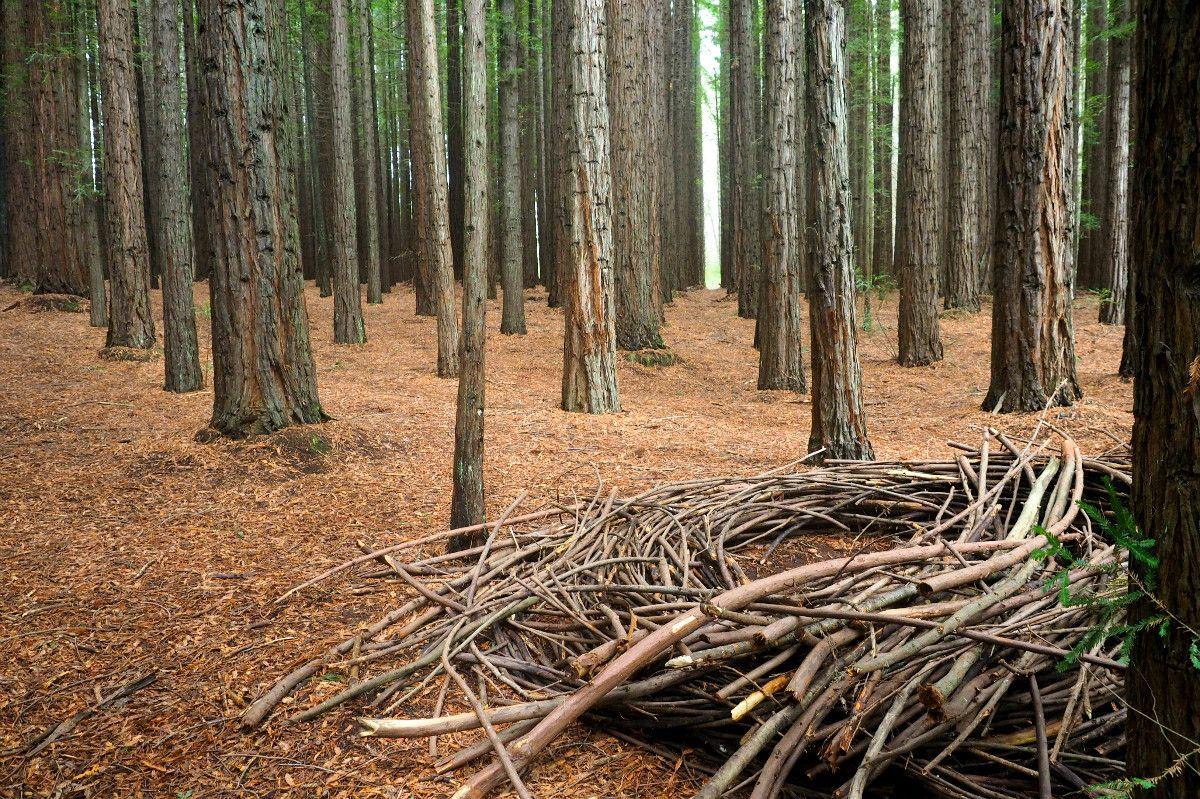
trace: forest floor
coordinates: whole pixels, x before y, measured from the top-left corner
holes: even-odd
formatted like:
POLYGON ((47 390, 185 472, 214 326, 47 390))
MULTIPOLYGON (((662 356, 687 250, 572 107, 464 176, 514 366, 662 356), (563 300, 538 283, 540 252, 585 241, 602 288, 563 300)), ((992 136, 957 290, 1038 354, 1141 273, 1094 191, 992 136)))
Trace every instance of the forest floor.
MULTIPOLYGON (((87 313, 35 312, 22 305, 0 313, 0 797, 157 797, 280 796, 431 797, 451 794, 451 783, 432 775, 426 742, 358 739, 349 708, 307 725, 285 726, 276 715, 262 730, 242 732, 235 716, 281 674, 394 604, 395 586, 341 578, 275 605, 281 592, 360 552, 356 543, 388 544, 447 525, 456 383, 435 376, 434 320, 414 317, 411 291, 400 289, 366 311, 367 345, 333 345, 330 303, 309 287, 308 299, 321 399, 334 421, 256 441, 196 443, 211 411, 210 390, 179 396, 162 391, 162 363, 102 362, 103 331, 88 327, 87 313), (81 721, 72 733, 30 758, 12 752, 119 686, 152 672, 157 680, 125 701, 81 721)), ((560 412, 561 319, 537 289, 527 294, 528 336, 501 337, 497 304, 489 305, 486 487, 493 514, 526 489, 531 506, 554 496, 593 495, 598 482, 624 490, 701 475, 758 473, 804 455, 809 431, 808 397, 757 390, 752 321, 738 319, 723 291, 694 291, 675 298, 663 334, 681 361, 665 369, 619 362, 622 414, 595 417, 560 412)), ((990 314, 944 315, 945 362, 916 370, 896 366, 895 297, 876 312, 876 328, 860 335, 869 430, 879 458, 950 458, 947 439, 976 443, 985 424, 1016 435, 1032 430, 1038 415, 999 417, 978 410, 988 383, 990 314)), ((681 795, 690 780, 686 763, 659 760, 597 732, 579 730, 532 772, 529 786, 538 795, 650 798, 681 795)), ((1095 297, 1076 301, 1076 334, 1083 402, 1049 415, 1090 453, 1108 449, 1131 432, 1131 387, 1116 377, 1123 331, 1097 325, 1095 297)), ((208 361, 207 290, 196 287, 203 360, 208 361)), ((0 286, 0 310, 27 298, 11 286, 0 286)), ((336 690, 319 683, 308 695, 336 690)))

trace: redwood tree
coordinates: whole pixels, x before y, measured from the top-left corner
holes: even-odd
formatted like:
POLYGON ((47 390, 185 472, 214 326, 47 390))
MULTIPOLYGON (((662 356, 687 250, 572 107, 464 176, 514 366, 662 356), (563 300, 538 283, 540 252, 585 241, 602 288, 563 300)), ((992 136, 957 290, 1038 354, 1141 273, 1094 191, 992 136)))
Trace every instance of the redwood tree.
POLYGON ((899 363, 904 366, 922 366, 941 360, 943 355, 938 316, 938 280, 941 251, 940 94, 940 0, 901 0, 904 36, 900 67, 900 139, 895 260, 900 287, 899 320, 899 363))
POLYGON ((847 459, 873 459, 873 450, 867 436, 861 386, 861 369, 857 353, 854 273, 852 261, 848 150, 848 125, 845 88, 847 79, 845 5, 839 0, 807 0, 806 8, 806 104, 809 186, 806 220, 808 227, 808 262, 812 372, 812 423, 809 442, 810 452, 823 449, 822 458, 847 459))
POLYGON ((759 360, 758 389, 805 390, 801 341, 800 286, 800 260, 802 256, 800 209, 797 196, 797 163, 800 137, 795 133, 801 92, 798 49, 802 44, 800 7, 789 0, 766 0, 766 31, 764 52, 766 96, 773 98, 766 110, 764 211, 763 278, 758 317, 759 360))
POLYGON ((519 82, 520 78, 519 41, 515 0, 502 0, 500 7, 500 73, 499 77, 500 189, 501 216, 500 235, 501 280, 503 291, 503 309, 500 331, 505 334, 522 334, 526 333, 523 290, 524 286, 523 249, 527 244, 523 239, 521 212, 521 182, 520 157, 521 147, 519 82))
POLYGON ((97 9, 100 50, 100 71, 103 97, 104 177, 105 261, 109 268, 111 295, 107 346, 149 350, 155 344, 155 330, 149 298, 150 273, 145 219, 138 104, 133 62, 134 19, 130 0, 98 0, 97 9))
POLYGON ((738 314, 745 318, 756 318, 758 305, 761 213, 759 179, 760 130, 761 116, 758 76, 758 46, 754 22, 755 0, 728 0, 729 11, 727 37, 728 47, 722 58, 728 58, 729 88, 728 94, 730 174, 729 194, 730 206, 730 252, 732 276, 738 291, 738 314))
POLYGON ((330 182, 327 190, 333 197, 332 212, 329 220, 331 252, 334 280, 334 340, 342 344, 359 344, 367 341, 362 311, 356 230, 356 199, 353 175, 353 154, 352 143, 353 121, 351 107, 349 50, 349 0, 332 0, 330 19, 330 61, 332 110, 332 159, 329 165, 330 182))
POLYGON ((197 84, 200 116, 192 122, 203 127, 203 166, 207 175, 205 240, 197 241, 212 265, 211 286, 214 392, 211 428, 222 435, 239 437, 325 419, 317 396, 316 373, 310 350, 292 175, 295 156, 286 123, 288 113, 285 71, 290 66, 286 48, 283 0, 199 0, 195 60, 201 68, 197 84))
POLYGON ((371 5, 369 0, 353 0, 353 8, 356 20, 356 78, 355 82, 357 119, 356 123, 357 133, 356 140, 360 143, 358 159, 361 163, 362 183, 358 191, 358 207, 365 218, 359 226, 360 234, 359 248, 364 260, 368 302, 374 304, 382 303, 381 245, 379 220, 380 212, 380 175, 379 146, 372 57, 371 5))
POLYGON ((152 0, 142 5, 153 34, 149 50, 153 63, 147 87, 147 101, 153 104, 154 112, 147 115, 151 134, 145 146, 149 170, 157 174, 150 184, 150 200, 156 210, 154 232, 162 268, 161 281, 163 298, 165 386, 168 391, 183 392, 200 389, 204 381, 199 359, 192 287, 194 278, 192 224, 188 182, 180 56, 181 0, 152 0))
POLYGON ((873 178, 874 200, 874 229, 872 235, 873 256, 872 263, 874 274, 887 275, 893 272, 894 221, 893 206, 893 155, 894 151, 893 140, 894 79, 891 62, 893 35, 890 0, 875 0, 874 7, 875 62, 874 89, 875 105, 873 126, 874 140, 873 178))
POLYGON ((1133 606, 1130 622, 1166 617, 1170 620, 1163 637, 1148 629, 1135 638, 1126 684, 1129 703, 1126 758, 1128 775, 1151 781, 1134 794, 1142 799, 1173 799, 1200 795, 1200 676, 1195 659, 1200 612, 1200 474, 1196 467, 1200 453, 1200 294, 1196 290, 1196 272, 1200 259, 1200 207, 1195 200, 1200 180, 1200 4, 1187 0, 1160 0, 1140 4, 1135 33, 1137 121, 1130 252, 1136 284, 1138 367, 1134 384, 1133 511, 1141 531, 1155 541, 1156 579, 1148 583, 1150 564, 1136 560, 1132 564, 1151 593, 1133 606))
POLYGON ((1106 163, 1110 149, 1107 140, 1107 107, 1109 103, 1108 77, 1109 71, 1108 0, 1079 0, 1087 5, 1086 28, 1084 107, 1086 116, 1083 133, 1081 210, 1087 215, 1087 223, 1081 225, 1076 280, 1078 286, 1089 288, 1097 287, 1106 234, 1100 224, 1105 208, 1109 171, 1106 163))
POLYGON ((1130 0, 1113 0, 1114 26, 1118 32, 1110 41, 1108 87, 1110 95, 1106 117, 1108 150, 1103 162, 1107 173, 1105 177, 1105 199, 1099 226, 1105 245, 1099 254, 1096 285, 1102 289, 1104 296, 1099 309, 1099 322, 1115 325, 1126 323, 1126 295, 1129 276, 1129 183, 1131 79, 1130 47, 1129 34, 1123 29, 1130 19, 1130 0))
POLYGON ((609 116, 607 102, 606 41, 604 0, 566 0, 554 11, 565 15, 568 72, 563 79, 569 80, 568 107, 570 126, 566 147, 567 203, 569 218, 567 262, 563 271, 564 339, 563 410, 578 412, 603 413, 620 411, 615 361, 614 288, 612 261, 611 187, 609 167, 609 116))
MULTIPOLYGON (((451 527, 456 528, 483 523, 485 511, 483 478, 485 382, 486 253, 488 237, 488 172, 485 15, 482 0, 464 0, 464 24, 463 77, 465 93, 463 109, 464 159, 464 242, 462 359, 456 411, 451 527)), ((449 542, 453 549, 466 547, 479 535, 449 542)))
POLYGON ((1071 310, 1071 169, 1075 154, 1071 139, 1063 133, 1069 115, 1071 55, 1070 39, 1072 0, 1007 0, 1003 3, 1000 128, 998 174, 998 236, 994 272, 990 387, 982 407, 1003 412, 1040 410, 1049 403, 1069 404, 1082 396, 1077 382, 1071 310))

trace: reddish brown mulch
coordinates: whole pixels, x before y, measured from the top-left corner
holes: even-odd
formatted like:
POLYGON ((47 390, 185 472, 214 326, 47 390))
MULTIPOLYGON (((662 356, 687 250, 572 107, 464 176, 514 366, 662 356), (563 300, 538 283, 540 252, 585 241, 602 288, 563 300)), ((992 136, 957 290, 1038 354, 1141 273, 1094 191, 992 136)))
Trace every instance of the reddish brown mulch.
MULTIPOLYGON (((342 348, 331 343, 331 302, 308 291, 322 402, 335 421, 257 441, 198 444, 192 436, 206 424, 212 394, 172 395, 162 391, 161 357, 146 363, 100 360, 105 333, 88 327, 86 314, 34 312, 21 306, 0 314, 0 713, 0 797, 445 796, 452 784, 431 775, 424 742, 358 740, 347 711, 314 724, 241 732, 231 720, 262 688, 323 643, 342 638, 395 602, 391 584, 342 579, 275 606, 273 598, 296 583, 358 553, 355 542, 388 543, 447 524, 455 383, 435 377, 434 320, 413 316, 411 292, 399 290, 366 311, 368 345, 342 348), (116 707, 99 712, 31 759, 10 752, 120 686, 153 671, 158 680, 116 707)), ((591 417, 558 411, 562 319, 535 290, 527 303, 529 336, 500 337, 498 305, 489 309, 487 477, 490 504, 496 513, 525 488, 532 504, 551 495, 593 494, 598 480, 625 489, 696 475, 757 473, 805 454, 809 425, 807 397, 756 391, 752 322, 738 319, 721 291, 697 291, 679 297, 669 309, 665 336, 681 362, 659 369, 621 361, 621 415, 591 417)), ((878 314, 882 326, 861 337, 870 430, 880 458, 949 456, 945 440, 977 441, 983 424, 1018 434, 1032 429, 1037 416, 995 417, 978 410, 987 386, 989 315, 948 314, 943 320, 946 361, 915 371, 895 365, 895 299, 878 314)), ((559 747, 560 759, 536 768, 529 787, 543 795, 654 797, 678 796, 690 779, 686 763, 661 761, 598 733, 581 731, 559 747)), ((1097 325, 1095 299, 1077 301, 1076 330, 1084 402, 1049 416, 1090 451, 1104 450, 1130 433, 1131 388, 1116 378, 1122 330, 1097 325)), ((197 287, 198 319, 207 359, 206 290, 197 287)), ((1 286, 0 308, 23 300, 18 290, 1 286)))

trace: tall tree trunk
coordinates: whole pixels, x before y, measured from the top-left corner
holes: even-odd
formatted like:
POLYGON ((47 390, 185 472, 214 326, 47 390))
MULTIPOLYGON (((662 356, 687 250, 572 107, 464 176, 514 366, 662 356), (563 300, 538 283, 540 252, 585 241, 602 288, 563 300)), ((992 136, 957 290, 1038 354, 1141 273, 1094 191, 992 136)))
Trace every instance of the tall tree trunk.
POLYGON ((719 7, 720 20, 718 24, 719 58, 717 85, 718 181, 719 231, 719 252, 720 286, 730 292, 737 291, 733 251, 733 158, 731 137, 732 131, 730 100, 733 56, 730 49, 730 29, 732 9, 732 3, 723 3, 719 7))
POLYGON ((557 300, 556 271, 553 253, 553 238, 551 207, 555 201, 554 185, 556 164, 551 163, 554 146, 551 141, 552 87, 553 80, 548 75, 551 61, 550 54, 551 45, 550 0, 535 0, 538 7, 538 46, 534 53, 537 90, 540 96, 538 102, 538 179, 537 210, 539 275, 547 290, 547 304, 552 306, 551 299, 557 300))
POLYGON ((522 33, 519 37, 520 145, 520 213, 523 246, 522 251, 523 285, 529 289, 538 283, 538 251, 536 205, 539 141, 538 127, 540 95, 532 54, 535 44, 537 15, 534 0, 517 0, 518 18, 522 33))
MULTIPOLYGON (((1132 505, 1139 528, 1154 541, 1158 570, 1147 595, 1132 607, 1130 624, 1154 618, 1169 618, 1163 636, 1154 633, 1157 625, 1141 632, 1134 642, 1126 688, 1130 706, 1126 754, 1128 775, 1150 781, 1134 792, 1138 799, 1170 799, 1200 795, 1197 746, 1200 735, 1200 679, 1195 664, 1200 606, 1195 600, 1200 590, 1200 476, 1195 465, 1200 454, 1200 296, 1196 290, 1196 268, 1200 261, 1200 207, 1196 202, 1196 186, 1200 184, 1200 47, 1200 4, 1179 0, 1139 3, 1133 60, 1136 70, 1135 160, 1130 251, 1137 288, 1135 317, 1139 355, 1134 387, 1133 476, 1132 505)), ((1144 562, 1133 563, 1142 581, 1135 588, 1147 585, 1149 566, 1144 562)))
POLYGON ((1071 312, 1072 282, 1070 270, 1071 230, 1070 170, 1075 154, 1071 138, 1064 135, 1064 121, 1069 115, 1071 49, 1070 40, 1072 0, 1056 0, 1048 5, 1036 0, 1005 0, 1003 7, 1001 87, 1001 119, 998 179, 999 227, 995 267, 990 388, 982 407, 1003 412, 1042 410, 1047 404, 1069 404, 1081 397, 1077 379, 1071 312))
POLYGON ((35 138, 31 104, 28 93, 30 33, 26 17, 28 4, 5 1, 0 9, 3 16, 3 71, 0 76, 3 81, 3 113, 0 118, 4 133, 5 188, 5 222, 4 259, 8 276, 17 283, 34 282, 38 260, 35 219, 37 215, 34 199, 32 146, 35 138))
POLYGON ((364 224, 360 226, 366 242, 360 242, 365 257, 368 302, 374 304, 382 303, 382 285, 379 232, 379 148, 373 80, 373 65, 371 57, 371 8, 369 0, 353 0, 357 24, 358 41, 356 49, 358 78, 356 83, 358 115, 358 126, 364 184, 359 192, 360 207, 365 216, 364 224))
POLYGON ((609 165, 609 110, 607 104, 606 41, 604 0, 567 0, 562 4, 567 15, 570 113, 571 126, 567 147, 567 169, 570 176, 569 259, 565 272, 563 289, 565 326, 562 408, 572 412, 604 413, 620 411, 615 361, 614 284, 612 261, 612 192, 609 165))
POLYGON ((464 66, 462 5, 466 0, 446 0, 446 61, 447 83, 446 106, 448 157, 448 205, 450 217, 450 230, 454 275, 462 277, 464 268, 464 169, 464 110, 463 106, 464 66))
POLYGON ((1102 226, 1107 198, 1109 177, 1108 158, 1113 148, 1108 140, 1109 74, 1110 40, 1108 34, 1108 0, 1079 0, 1087 5, 1085 65, 1085 84, 1082 167, 1083 165, 1081 209, 1086 216, 1080 232, 1078 267, 1076 282, 1079 287, 1092 288, 1099 286, 1105 243, 1106 232, 1102 226))
POLYGON ((418 261, 437 321, 438 356, 436 373, 444 378, 458 375, 458 330, 454 298, 452 251, 450 244, 446 154, 443 131, 441 94, 432 0, 406 0, 410 59, 410 98, 413 138, 413 164, 418 211, 417 215, 419 247, 418 261))
MULTIPOLYGON (((484 442, 486 301, 486 254, 489 218, 488 203, 488 166, 485 14, 482 0, 464 0, 464 70, 465 98, 463 113, 465 141, 464 254, 462 359, 457 399, 451 528, 480 524, 485 518, 483 471, 484 442)), ((459 549, 472 545, 481 534, 451 540, 450 549, 459 549)))
POLYGON ((788 0, 767 0, 765 7, 765 93, 774 100, 767 104, 765 152, 766 162, 764 194, 763 282, 759 305, 759 389, 806 390, 801 343, 800 274, 799 263, 802 256, 799 233, 801 211, 798 205, 796 166, 799 139, 795 131, 801 88, 797 71, 800 61, 797 51, 803 42, 800 6, 788 0))
POLYGON ((876 275, 891 275, 894 270, 893 254, 894 238, 893 190, 894 80, 891 61, 893 37, 890 0, 875 0, 874 10, 875 46, 875 75, 874 162, 874 220, 872 265, 876 275))
POLYGON ((133 70, 133 45, 134 21, 129 0, 99 0, 97 7, 100 49, 100 68, 104 114, 104 169, 106 238, 106 261, 110 270, 111 294, 110 318, 106 346, 145 349, 153 347, 156 338, 149 298, 150 277, 141 160, 142 153, 135 77, 133 70))
POLYGON ((95 151, 92 132, 97 129, 92 113, 92 82, 90 33, 92 20, 89 4, 80 2, 75 5, 74 14, 76 56, 78 62, 76 71, 77 123, 77 139, 80 156, 80 190, 82 206, 81 254, 88 272, 90 307, 90 324, 94 327, 108 327, 107 296, 99 229, 98 206, 99 191, 95 179, 95 151))
POLYGON ((938 315, 938 293, 939 265, 942 258, 941 214, 942 174, 940 159, 940 36, 938 23, 941 19, 940 0, 902 0, 903 44, 901 56, 900 147, 897 195, 896 270, 900 279, 899 336, 899 363, 904 366, 922 366, 941 360, 943 356, 938 315))
POLYGON ((551 58, 547 66, 546 81, 551 89, 550 131, 548 152, 550 160, 548 171, 552 274, 553 279, 548 292, 548 306, 553 307, 561 306, 565 297, 570 259, 571 235, 571 207, 575 177, 569 161, 569 148, 573 127, 573 102, 568 75, 571 63, 571 46, 569 24, 571 17, 568 0, 558 0, 552 3, 551 32, 551 58))
POLYGON ((331 256, 334 278, 334 340, 342 344, 360 344, 366 341, 359 280, 356 220, 356 197, 353 169, 353 121, 351 101, 349 51, 349 0, 332 0, 330 24, 330 56, 332 124, 332 155, 329 191, 334 200, 330 221, 331 231, 331 256))
POLYGON ((678 278, 676 288, 681 289, 704 285, 705 264, 701 137, 700 130, 699 59, 695 41, 697 24, 694 0, 675 0, 673 7, 672 45, 673 53, 669 101, 672 105, 673 137, 668 149, 673 155, 674 206, 672 215, 674 228, 672 238, 679 251, 671 256, 676 259, 678 278))
POLYGON ((758 76, 758 44, 755 33, 753 0, 730 0, 729 32, 730 84, 729 96, 731 176, 731 245, 732 269, 738 289, 738 314, 744 318, 756 318, 760 277, 758 268, 761 251, 761 190, 759 185, 760 155, 759 143, 761 115, 758 76))
POLYGON ((865 278, 874 274, 871 241, 874 214, 871 182, 873 155, 873 137, 871 129, 873 52, 871 16, 871 0, 848 0, 846 11, 848 18, 847 59, 848 80, 849 154, 851 197, 851 221, 853 241, 853 262, 856 273, 865 278))
POLYGON ((663 150, 658 136, 664 128, 655 124, 660 101, 665 102, 662 66, 662 43, 653 33, 657 27, 652 18, 661 13, 657 5, 607 0, 607 32, 608 104, 610 120, 612 199, 612 252, 616 294, 615 323, 617 347, 624 350, 659 349, 664 347, 661 335, 661 267, 662 245, 661 188, 657 175, 663 150))
POLYGON ((525 334, 523 249, 525 245, 521 215, 521 152, 518 24, 515 0, 501 0, 500 9, 501 40, 500 47, 499 105, 501 222, 500 227, 501 280, 503 291, 503 311, 500 331, 504 334, 525 334))
POLYGON ((338 200, 331 188, 334 156, 333 135, 333 100, 331 44, 332 0, 313 0, 310 31, 310 67, 312 74, 309 83, 312 89, 315 112, 313 117, 317 167, 314 178, 318 183, 324 234, 324 255, 318 254, 318 269, 316 280, 321 297, 332 296, 334 289, 334 254, 333 229, 338 200))
POLYGON ((194 279, 192 226, 188 185, 180 56, 181 0, 143 0, 143 12, 152 31, 150 51, 154 63, 147 86, 147 99, 155 108, 148 116, 151 133, 144 150, 149 161, 147 168, 155 174, 151 184, 151 198, 157 223, 153 230, 161 258, 164 331, 165 390, 179 392, 196 391, 204 385, 199 358, 192 284, 194 279))
POLYGON ((318 398, 304 300, 294 199, 291 195, 294 154, 287 133, 286 51, 283 0, 198 0, 196 52, 188 57, 200 64, 199 103, 205 150, 202 157, 210 190, 205 208, 207 240, 198 244, 209 251, 213 269, 210 285, 213 337, 213 431, 232 437, 266 433, 291 425, 325 420, 318 398))
POLYGON ((1104 294, 1099 310, 1099 321, 1104 324, 1117 325, 1126 323, 1126 296, 1129 277, 1129 172, 1130 144, 1130 93, 1131 71, 1129 33, 1123 29, 1130 20, 1130 0, 1114 0, 1114 28, 1121 32, 1110 40, 1108 88, 1110 93, 1106 118, 1107 128, 1106 142, 1109 148, 1104 160, 1107 173, 1106 197, 1100 229, 1104 235, 1105 246, 1100 254, 1097 284, 1104 294))
POLYGON ((948 54, 949 84, 949 127, 944 155, 948 158, 949 175, 947 265, 947 283, 944 293, 945 307, 976 311, 980 309, 981 268, 984 262, 984 193, 988 188, 985 150, 990 122, 988 103, 991 85, 991 55, 989 49, 991 25, 991 0, 950 0, 951 45, 948 54))
POLYGON ((867 437, 856 336, 855 282, 852 262, 848 154, 848 126, 845 90, 847 81, 845 8, 841 0, 806 0, 807 145, 813 149, 809 157, 808 260, 812 372, 812 423, 809 442, 809 452, 822 451, 821 459, 873 459, 873 451, 867 437))

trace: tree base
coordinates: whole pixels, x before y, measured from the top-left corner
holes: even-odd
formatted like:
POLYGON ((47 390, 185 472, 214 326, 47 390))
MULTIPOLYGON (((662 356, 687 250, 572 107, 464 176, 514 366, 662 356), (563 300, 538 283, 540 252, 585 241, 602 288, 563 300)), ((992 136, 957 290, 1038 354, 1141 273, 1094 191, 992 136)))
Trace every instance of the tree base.
POLYGON ((114 345, 102 348, 99 352, 99 357, 103 360, 117 362, 148 362, 156 359, 159 355, 155 350, 146 348, 134 348, 114 345))
POLYGON ((652 368, 659 368, 673 366, 680 362, 679 357, 669 349, 663 348, 661 349, 642 349, 626 352, 625 357, 628 361, 652 368))

